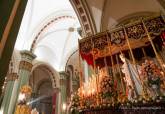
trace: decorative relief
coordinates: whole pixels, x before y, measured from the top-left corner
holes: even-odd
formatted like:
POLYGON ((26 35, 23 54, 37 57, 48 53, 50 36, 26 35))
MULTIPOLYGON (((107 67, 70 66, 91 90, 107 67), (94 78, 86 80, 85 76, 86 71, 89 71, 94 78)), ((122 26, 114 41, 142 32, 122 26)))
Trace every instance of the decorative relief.
POLYGON ((100 37, 94 37, 93 36, 92 41, 94 45, 94 48, 101 50, 104 50, 107 45, 108 47, 108 43, 106 35, 104 35, 100 37))
POLYGON ((112 45, 123 45, 125 42, 125 38, 124 31, 122 28, 121 30, 115 31, 108 34, 110 37, 109 38, 110 40, 108 41, 110 41, 112 45))
POLYGON ((152 35, 150 36, 154 36, 160 34, 164 29, 165 31, 165 23, 162 18, 163 17, 156 17, 158 18, 154 18, 149 20, 144 21, 145 24, 149 33, 152 35))
POLYGON ((26 61, 21 61, 19 67, 19 69, 24 69, 30 71, 31 71, 32 67, 33 67, 32 63, 30 63, 26 61))
POLYGON ((146 35, 144 28, 142 23, 138 23, 140 24, 129 26, 131 27, 127 27, 126 30, 128 37, 129 38, 136 39, 140 39, 145 37, 146 35))
MULTIPOLYGON (((91 50, 93 50, 92 56, 96 57, 94 58, 101 57, 102 57, 108 54, 108 44, 110 44, 113 46, 117 45, 118 47, 120 44, 121 48, 123 47, 126 41, 126 36, 128 36, 130 42, 132 42, 131 38, 132 39, 135 41, 140 39, 145 38, 145 42, 146 41, 148 40, 147 35, 147 31, 146 33, 145 27, 146 25, 147 30, 151 36, 152 37, 159 35, 165 30, 165 23, 162 17, 160 16, 156 16, 158 17, 146 18, 143 25, 142 21, 138 21, 131 23, 130 23, 124 27, 118 27, 111 31, 108 31, 91 36, 80 40, 79 43, 80 47, 80 51, 82 58, 86 59, 87 57, 89 58, 87 55, 88 55, 91 54, 91 50), (125 28, 126 32, 125 34, 124 30, 125 28), (86 55, 82 55, 82 53, 85 54, 87 54, 86 55)), ((125 49, 127 48, 129 47, 125 47, 125 49)), ((93 57, 89 57, 91 58, 93 58, 93 57)))
POLYGON ((101 56, 104 56, 108 54, 108 38, 106 34, 99 36, 97 36, 92 38, 92 43, 94 44, 93 49, 93 54, 95 58, 95 59, 101 56))
POLYGON ((90 53, 92 51, 93 45, 91 39, 87 39, 87 38, 81 42, 80 45, 80 51, 83 53, 90 53))

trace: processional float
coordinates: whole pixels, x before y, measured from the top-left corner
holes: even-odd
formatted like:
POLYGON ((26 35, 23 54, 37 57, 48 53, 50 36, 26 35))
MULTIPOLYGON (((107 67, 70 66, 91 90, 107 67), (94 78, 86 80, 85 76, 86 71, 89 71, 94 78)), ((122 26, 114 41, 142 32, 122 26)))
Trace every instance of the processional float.
POLYGON ((72 97, 72 109, 82 110, 91 109, 98 109, 110 107, 118 107, 124 105, 149 103, 160 102, 164 101, 165 89, 165 63, 164 65, 165 56, 163 53, 165 52, 164 48, 165 40, 165 20, 163 16, 159 15, 155 15, 144 19, 140 19, 132 23, 115 28, 114 30, 102 32, 79 40, 79 56, 80 78, 80 87, 77 92, 72 97), (88 64, 92 66, 94 70, 93 75, 89 78, 88 82, 84 82, 82 72, 81 60, 85 60, 88 64))

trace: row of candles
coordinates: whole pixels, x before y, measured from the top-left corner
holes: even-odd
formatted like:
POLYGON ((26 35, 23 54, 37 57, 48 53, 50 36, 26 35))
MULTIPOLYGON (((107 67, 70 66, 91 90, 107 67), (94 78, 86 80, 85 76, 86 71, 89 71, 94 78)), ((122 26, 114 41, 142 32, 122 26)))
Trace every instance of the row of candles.
POLYGON ((87 98, 97 95, 99 93, 100 89, 99 86, 100 88, 100 81, 101 81, 103 77, 107 75, 107 71, 106 73, 105 69, 98 69, 99 73, 98 71, 98 74, 93 74, 91 77, 90 76, 88 81, 83 83, 81 87, 78 89, 78 93, 81 98, 84 99, 82 98, 86 98, 89 97, 87 98))

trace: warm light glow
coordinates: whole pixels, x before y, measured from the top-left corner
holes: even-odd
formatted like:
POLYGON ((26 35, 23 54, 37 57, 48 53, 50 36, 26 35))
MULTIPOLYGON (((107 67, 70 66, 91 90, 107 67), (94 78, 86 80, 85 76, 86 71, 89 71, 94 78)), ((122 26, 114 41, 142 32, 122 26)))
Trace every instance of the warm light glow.
POLYGON ((90 89, 88 92, 88 95, 92 94, 91 93, 90 89))
POLYGON ((164 69, 165 68, 165 64, 163 64, 164 69))
POLYGON ((85 92, 86 91, 82 90, 82 94, 85 94, 85 92))
POLYGON ((20 92, 18 99, 20 101, 24 100, 25 98, 25 94, 21 93, 20 92))
POLYGON ((62 108, 64 112, 66 109, 66 103, 63 103, 63 104, 62 108))
POLYGON ((92 93, 95 93, 95 89, 92 89, 92 93))
POLYGON ((165 74, 161 71, 160 73, 163 75, 165 74))
POLYGON ((79 89, 80 96, 84 98, 85 97, 89 97, 95 94, 96 94, 97 90, 98 89, 96 89, 98 85, 96 80, 96 76, 93 74, 89 79, 89 81, 83 83, 82 87, 80 88, 79 89))

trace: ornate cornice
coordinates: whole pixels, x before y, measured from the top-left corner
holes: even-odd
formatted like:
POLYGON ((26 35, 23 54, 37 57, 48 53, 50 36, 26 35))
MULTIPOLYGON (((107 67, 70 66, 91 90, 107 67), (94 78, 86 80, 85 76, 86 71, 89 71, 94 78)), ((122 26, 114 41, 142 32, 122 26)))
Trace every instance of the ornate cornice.
POLYGON ((25 50, 24 50, 20 52, 21 54, 21 63, 20 61, 19 69, 25 69, 26 70, 31 71, 32 67, 33 67, 32 62, 36 57, 32 52, 25 50))

